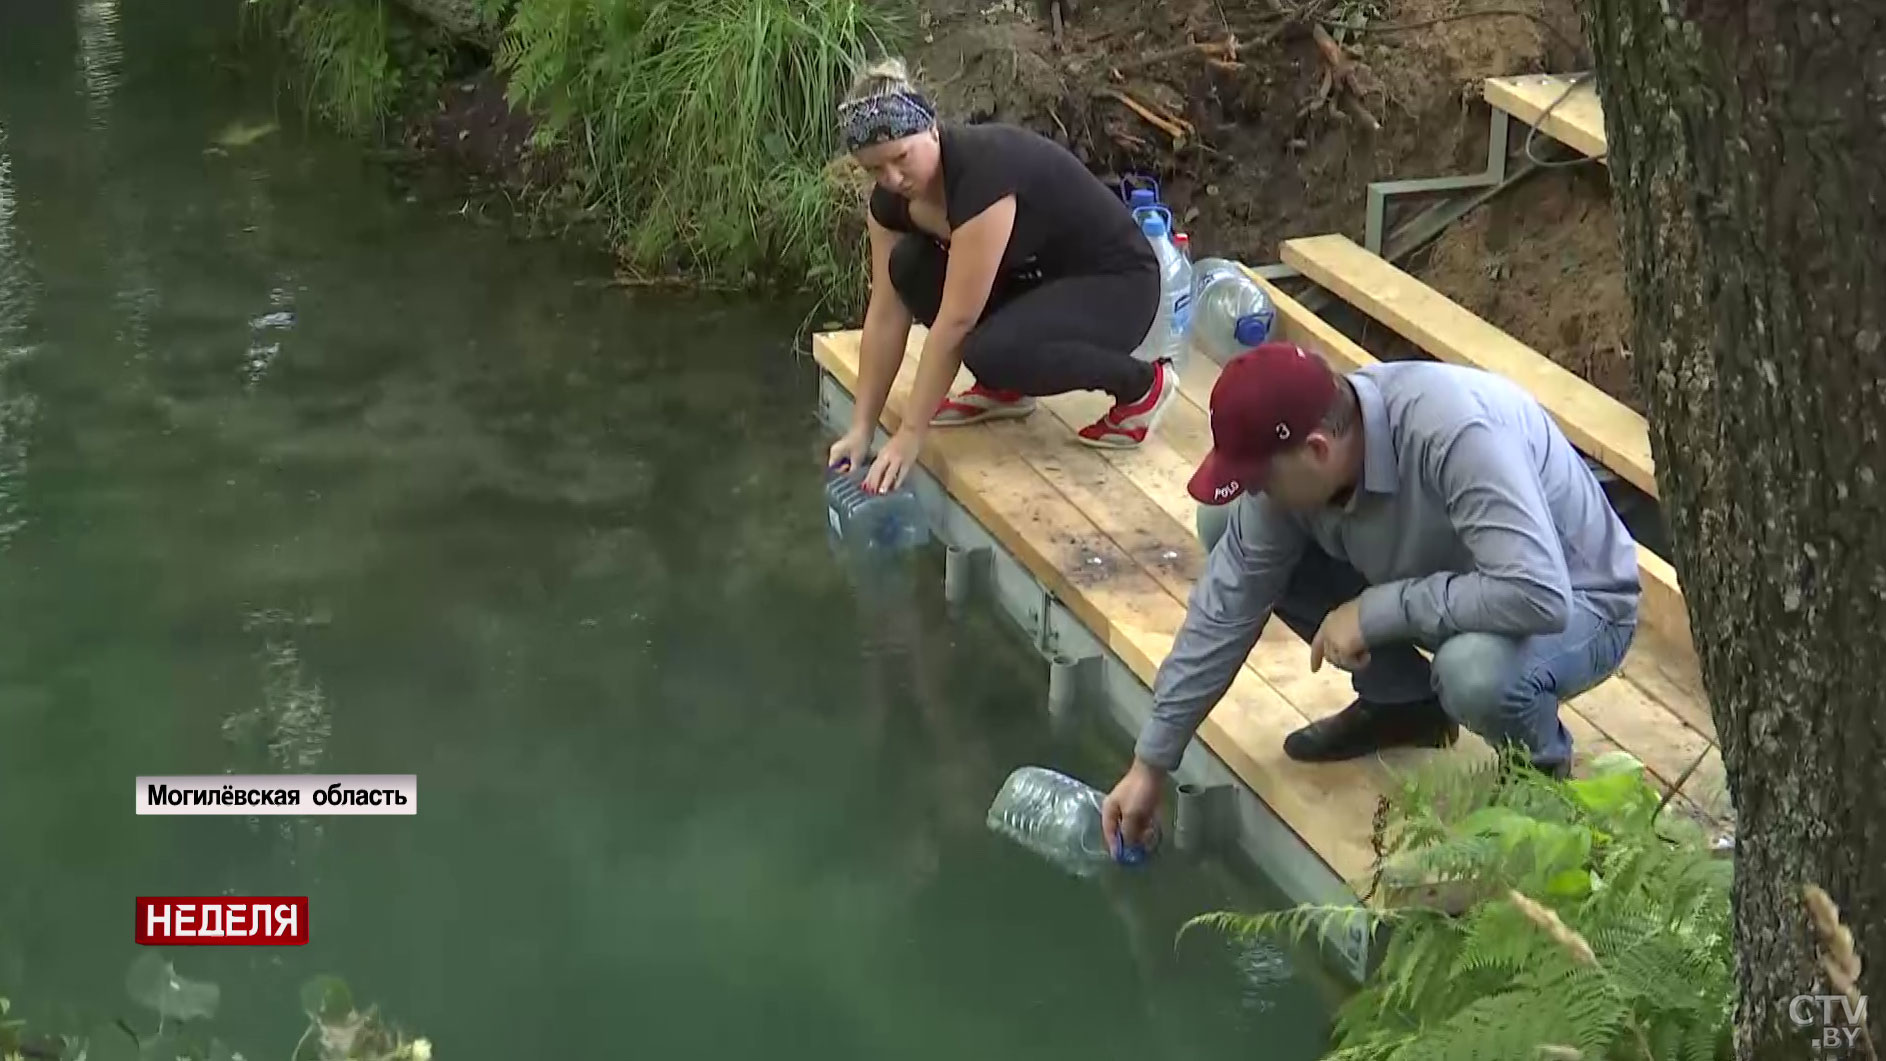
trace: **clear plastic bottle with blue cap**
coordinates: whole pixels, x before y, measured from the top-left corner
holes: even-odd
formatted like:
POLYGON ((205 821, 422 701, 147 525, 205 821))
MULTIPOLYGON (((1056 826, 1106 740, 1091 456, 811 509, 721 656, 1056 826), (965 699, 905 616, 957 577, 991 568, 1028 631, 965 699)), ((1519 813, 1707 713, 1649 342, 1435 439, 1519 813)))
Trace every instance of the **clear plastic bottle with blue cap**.
POLYGON ((1137 866, 1147 862, 1150 853, 1144 846, 1123 843, 1117 853, 1109 850, 1102 824, 1103 794, 1073 777, 1044 767, 1024 766, 1011 773, 989 808, 986 820, 988 827, 1077 877, 1092 877, 1110 865, 1137 866))
POLYGON ((1158 261, 1160 284, 1160 300, 1154 319, 1135 356, 1146 361, 1169 359, 1175 369, 1182 368, 1190 348, 1189 339, 1193 292, 1193 267, 1170 237, 1170 216, 1163 206, 1139 213, 1141 228, 1158 261))
POLYGON ((1275 323, 1275 307, 1267 292, 1237 263, 1223 258, 1205 258, 1194 265, 1194 297, 1190 341, 1219 364, 1268 340, 1275 323))
POLYGON ((870 465, 867 460, 862 467, 854 468, 845 460, 827 470, 825 493, 829 534, 834 544, 853 553, 876 554, 898 554, 922 546, 930 540, 929 524, 918 499, 908 482, 889 492, 870 492, 861 482, 870 465))

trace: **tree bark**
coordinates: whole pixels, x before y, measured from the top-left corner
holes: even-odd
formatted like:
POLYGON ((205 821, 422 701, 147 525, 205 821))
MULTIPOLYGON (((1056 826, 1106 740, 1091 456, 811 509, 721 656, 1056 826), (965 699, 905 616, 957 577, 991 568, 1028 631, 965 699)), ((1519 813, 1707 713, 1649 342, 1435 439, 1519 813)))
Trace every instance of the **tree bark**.
POLYGON ((1865 965, 1858 990, 1871 995, 1870 1040, 1886 1045, 1886 621, 1886 167, 1886 5, 1866 0, 1580 0, 1605 110, 1611 179, 1634 314, 1637 381, 1646 397, 1659 484, 1737 815, 1735 906, 1738 1058, 1867 1057, 1866 1048, 1812 1051, 1819 1028, 1796 1028, 1787 1003, 1800 994, 1832 994, 1802 902, 1804 884, 1820 884, 1835 900, 1865 965))

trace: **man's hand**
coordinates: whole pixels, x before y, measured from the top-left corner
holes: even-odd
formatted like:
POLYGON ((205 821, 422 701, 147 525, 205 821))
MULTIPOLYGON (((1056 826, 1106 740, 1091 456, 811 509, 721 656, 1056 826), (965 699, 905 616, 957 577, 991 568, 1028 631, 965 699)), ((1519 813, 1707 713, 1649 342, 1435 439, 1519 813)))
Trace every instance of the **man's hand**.
POLYGON ((1131 767, 1103 801, 1103 830, 1109 851, 1117 857, 1121 849, 1121 841, 1145 846, 1154 834, 1161 800, 1164 776, 1160 770, 1136 758, 1131 767))
POLYGON ((1361 632, 1359 598, 1349 601, 1329 611, 1311 643, 1310 669, 1317 672, 1325 659, 1338 667, 1351 672, 1359 671, 1369 664, 1369 650, 1361 632))

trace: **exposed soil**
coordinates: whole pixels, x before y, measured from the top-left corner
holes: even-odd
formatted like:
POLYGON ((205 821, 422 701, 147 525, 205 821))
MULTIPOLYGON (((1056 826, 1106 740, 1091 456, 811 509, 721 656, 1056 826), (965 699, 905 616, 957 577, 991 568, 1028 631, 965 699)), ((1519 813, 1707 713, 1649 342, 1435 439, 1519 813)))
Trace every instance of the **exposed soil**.
MULTIPOLYGON (((1154 177, 1191 239, 1195 257, 1228 256, 1255 264, 1274 262, 1282 239, 1333 231, 1361 240, 1368 182, 1475 172, 1485 164, 1487 112, 1477 87, 1485 76, 1583 70, 1591 66, 1573 0, 1308 0, 1061 0, 1036 0, 916 0, 917 40, 906 56, 918 81, 951 120, 1020 123, 1064 143, 1107 181, 1134 174, 1154 177), (1340 45, 1360 94, 1334 86, 1311 25, 1320 21, 1340 45), (1341 29, 1353 17, 1364 21, 1363 33, 1341 29)), ((1542 172, 1466 216, 1404 268, 1641 412, 1625 351, 1629 317, 1604 167, 1591 164, 1542 172)), ((488 70, 454 77, 436 108, 409 128, 408 143, 508 187, 554 188, 556 163, 527 151, 532 122, 505 102, 502 83, 488 70)), ((1409 353, 1375 328, 1364 341, 1384 357, 1409 353)))
MULTIPOLYGON (((1366 184, 1373 180, 1477 170, 1485 152, 1484 113, 1471 107, 1476 80, 1489 75, 1571 68, 1580 31, 1569 0, 1520 0, 1515 9, 1534 12, 1539 20, 1507 16, 1462 18, 1426 28, 1361 34, 1353 53, 1371 97, 1361 103, 1382 128, 1375 132, 1332 95, 1318 92, 1327 67, 1303 21, 1287 17, 1267 0, 1176 0, 1103 3, 1085 0, 1065 19, 1058 49, 1044 0, 927 0, 922 44, 910 58, 947 116, 962 120, 1004 120, 1028 126, 1067 145, 1107 179, 1131 172, 1154 175, 1191 233, 1195 254, 1232 256, 1254 263, 1273 261, 1282 238, 1334 230, 1360 234, 1366 184), (1197 135, 1176 141, 1114 96, 1116 92, 1191 124, 1197 135), (1235 38, 1236 52, 1209 53, 1191 45, 1220 45, 1235 38), (1556 26, 1567 42, 1556 46, 1542 22, 1556 26)), ((1493 6, 1488 0, 1397 0, 1375 22, 1419 22, 1493 6)), ((1353 3, 1319 5, 1331 13, 1353 3)))
POLYGON ((1606 175, 1595 165, 1541 173, 1476 210, 1449 228, 1430 249, 1426 267, 1415 270, 1427 283, 1641 413, 1647 411, 1634 382, 1628 342, 1631 313, 1606 175))
POLYGON ((531 116, 508 103, 503 81, 489 66, 447 80, 435 105, 407 121, 405 132, 407 146, 508 188, 549 188, 556 184, 559 173, 558 160, 541 151, 532 151, 530 142, 535 126, 531 116))
MULTIPOLYGON (((950 118, 1021 123, 1062 142, 1109 181, 1128 173, 1153 175, 1192 239, 1195 257, 1227 256, 1255 264, 1274 262, 1283 238, 1336 231, 1360 240, 1369 181, 1475 172, 1485 164, 1487 110, 1478 97, 1479 80, 1492 75, 1581 70, 1590 65, 1572 0, 1402 0, 1323 2, 1289 14, 1273 0, 1144 0, 1064 6, 1058 37, 1050 0, 927 0, 920 15, 921 43, 910 56, 918 78, 950 118), (1304 16, 1340 22, 1359 10, 1369 19, 1366 33, 1335 32, 1363 94, 1329 91, 1327 63, 1304 16), (1188 122, 1193 133, 1176 137, 1120 99, 1121 92, 1157 116, 1188 122)), ((1641 411, 1624 351, 1628 312, 1604 170, 1592 164, 1541 173, 1470 214, 1407 268, 1444 293, 1641 411)), ((1370 338, 1385 357, 1410 354, 1403 344, 1383 343, 1376 328, 1370 338)))

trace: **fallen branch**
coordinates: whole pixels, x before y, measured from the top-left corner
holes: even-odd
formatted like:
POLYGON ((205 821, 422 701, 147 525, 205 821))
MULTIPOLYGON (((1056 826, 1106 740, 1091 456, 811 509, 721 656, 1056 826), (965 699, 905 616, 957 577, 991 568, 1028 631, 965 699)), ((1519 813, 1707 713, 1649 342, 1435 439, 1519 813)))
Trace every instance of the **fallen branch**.
POLYGON ((1235 58, 1237 44, 1235 37, 1223 42, 1193 42, 1144 55, 1127 62, 1112 66, 1112 72, 1117 76, 1175 59, 1197 54, 1209 57, 1235 58))
POLYGON ((1191 137, 1195 132, 1194 127, 1184 119, 1169 115, 1137 100, 1123 91, 1106 88, 1101 94, 1114 98, 1125 105, 1150 124, 1164 132, 1177 143, 1191 137))
POLYGON ((1343 53, 1341 48, 1319 22, 1312 25, 1312 35, 1327 64, 1335 91, 1349 107, 1351 114, 1372 132, 1380 132, 1381 124, 1368 110, 1362 100, 1367 93, 1359 78, 1356 67, 1343 53))

